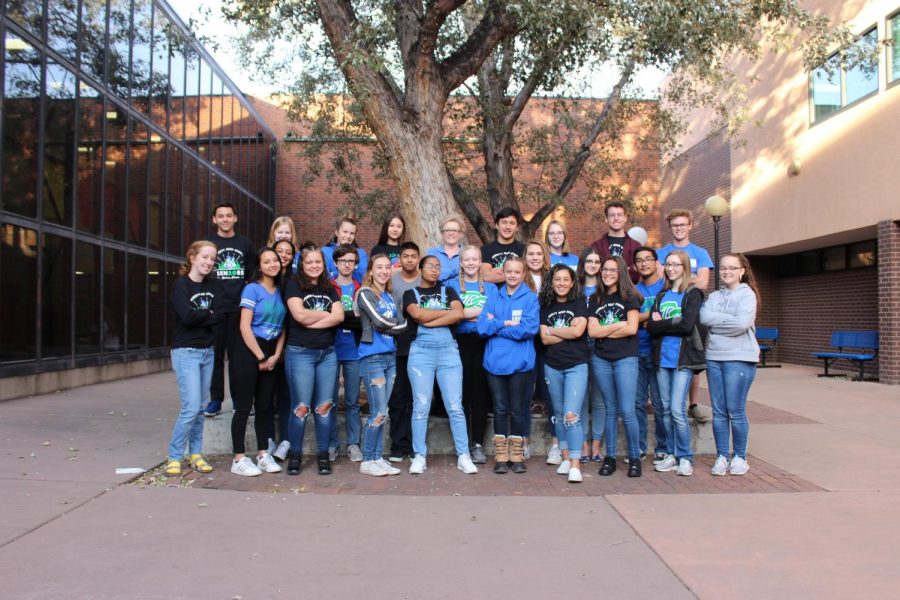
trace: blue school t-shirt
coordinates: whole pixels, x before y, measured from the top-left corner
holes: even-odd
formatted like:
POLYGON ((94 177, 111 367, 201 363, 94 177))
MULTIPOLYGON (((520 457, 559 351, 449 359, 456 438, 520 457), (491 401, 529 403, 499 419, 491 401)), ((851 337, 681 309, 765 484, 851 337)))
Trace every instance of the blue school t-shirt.
MULTIPOLYGON (((372 329, 372 343, 361 342, 358 349, 358 354, 360 359, 372 355, 386 353, 391 353, 395 351, 395 346, 394 337, 380 331, 373 326, 372 329)), ((386 319, 395 320, 398 314, 397 307, 390 293, 383 291, 380 296, 376 308, 378 313, 386 319)))
MULTIPOLYGON (((353 331, 349 329, 338 327, 335 334, 335 342, 334 344, 336 359, 340 361, 354 361, 359 359, 356 342, 353 331)), ((341 303, 346 315, 350 315, 353 310, 353 298, 356 288, 355 282, 344 285, 339 285, 341 292, 341 303)))
POLYGON ((709 253, 703 248, 691 243, 686 246, 680 248, 672 244, 665 245, 657 251, 658 260, 660 264, 664 264, 667 256, 672 252, 678 250, 686 252, 690 259, 691 273, 695 275, 700 268, 708 268, 712 269, 714 265, 709 253))
MULTIPOLYGON (((654 304, 656 295, 660 293, 665 284, 664 278, 660 277, 655 283, 648 286, 641 281, 636 284, 636 289, 640 292, 644 299, 640 310, 641 314, 650 312, 654 304)), ((652 337, 643 326, 638 329, 639 351, 639 355, 649 355, 652 351, 652 337)))
POLYGON ((579 256, 575 254, 569 253, 564 255, 562 254, 555 254, 551 251, 549 255, 551 267, 559 262, 571 267, 575 271, 579 261, 579 256))
POLYGON ((240 307, 250 309, 253 313, 251 324, 251 330, 255 336, 267 340, 271 340, 277 338, 283 330, 286 313, 285 305, 277 288, 271 294, 259 283, 251 282, 243 290, 241 296, 240 307))
MULTIPOLYGON (((678 368, 678 362, 681 344, 683 338, 680 336, 663 336, 660 351, 660 367, 667 368, 678 368)), ((659 306, 659 311, 663 319, 668 319, 682 315, 682 305, 684 296, 684 292, 676 292, 669 290, 663 296, 659 306)))
MULTIPOLYGON (((465 282, 466 291, 462 291, 459 276, 448 281, 447 285, 456 291, 464 308, 470 308, 483 307, 487 299, 487 286, 492 284, 483 284, 484 292, 479 291, 479 286, 477 282, 465 282)), ((456 326, 456 334, 471 333, 477 332, 477 326, 475 322, 464 320, 456 326)))

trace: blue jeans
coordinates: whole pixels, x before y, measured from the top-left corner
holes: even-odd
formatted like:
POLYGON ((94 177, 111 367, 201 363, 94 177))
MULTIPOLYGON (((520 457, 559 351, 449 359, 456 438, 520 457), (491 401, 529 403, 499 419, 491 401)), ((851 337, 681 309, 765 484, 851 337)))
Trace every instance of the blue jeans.
POLYGON ((599 387, 606 404, 606 421, 605 425, 606 447, 606 456, 615 457, 617 453, 617 434, 618 416, 621 414, 625 431, 629 457, 640 457, 639 431, 634 402, 638 371, 638 359, 636 355, 615 360, 607 360, 594 355, 590 358, 594 384, 599 387))
POLYGON ((734 455, 746 459, 746 454, 749 425, 746 413, 747 396, 756 373, 756 364, 742 361, 719 361, 707 360, 707 376, 713 412, 713 431, 718 455, 729 457, 729 433, 733 444, 734 455))
POLYGON ((527 423, 530 419, 530 399, 529 386, 530 372, 519 372, 507 375, 495 375, 487 372, 488 384, 492 395, 494 411, 494 434, 508 436, 525 436, 527 432, 527 423))
POLYGON ((693 375, 692 371, 685 369, 661 368, 657 372, 657 378, 663 410, 663 417, 669 439, 669 449, 674 451, 676 459, 684 458, 693 461, 693 454, 691 439, 691 432, 687 416, 687 402, 689 389, 693 375))
POLYGON ((456 342, 431 343, 414 340, 411 345, 407 366, 408 374, 413 396, 412 433, 413 452, 417 455, 427 456, 426 434, 435 378, 436 378, 449 420, 457 456, 469 453, 466 421, 462 403, 462 367, 456 342))
POLYGON ((592 440, 602 440, 605 428, 606 410, 606 406, 599 387, 589 377, 588 384, 584 397, 582 407, 582 419, 584 438, 592 440), (588 413, 589 406, 591 415, 590 419, 585 417, 588 413))
POLYGON ((334 380, 337 376, 337 361, 333 346, 321 349, 287 346, 286 355, 286 369, 291 395, 291 415, 288 428, 288 434, 292 452, 302 452, 307 417, 313 412, 317 446, 318 451, 327 451, 334 416, 333 405, 334 380), (305 414, 301 417, 296 412, 302 407, 306 408, 305 414))
POLYGON ((557 435, 562 449, 564 440, 569 453, 569 459, 580 459, 583 440, 580 409, 585 395, 588 382, 588 365, 584 363, 564 370, 557 370, 545 364, 544 371, 547 386, 552 403, 557 435), (569 414, 574 415, 573 419, 566 418, 569 414))
MULTIPOLYGON (((360 443, 360 406, 359 402, 361 365, 359 360, 338 360, 338 369, 343 369, 346 440, 347 445, 360 443)), ((339 446, 337 418, 334 418, 329 440, 329 447, 337 448, 339 446)), ((336 376, 335 380, 333 397, 337 403, 339 396, 340 378, 336 376)))
POLYGON ((396 353, 390 352, 366 356, 359 361, 360 372, 366 387, 369 411, 365 432, 363 448, 363 461, 381 460, 383 455, 384 422, 387 416, 388 399, 390 398, 396 377, 396 353))
POLYGON ((647 407, 647 398, 649 393, 655 419, 655 437, 656 441, 655 452, 669 454, 673 450, 669 448, 667 432, 662 416, 664 411, 661 401, 656 373, 652 355, 648 354, 640 354, 638 358, 638 369, 635 408, 639 426, 639 439, 641 452, 646 452, 648 447, 647 442, 648 424, 647 407))
POLYGON ((177 348, 171 350, 171 363, 175 372, 180 396, 181 408, 174 426, 168 450, 168 460, 181 460, 185 455, 186 446, 189 454, 198 454, 202 452, 204 418, 201 413, 201 408, 208 398, 214 363, 215 354, 213 346, 208 348, 177 348))

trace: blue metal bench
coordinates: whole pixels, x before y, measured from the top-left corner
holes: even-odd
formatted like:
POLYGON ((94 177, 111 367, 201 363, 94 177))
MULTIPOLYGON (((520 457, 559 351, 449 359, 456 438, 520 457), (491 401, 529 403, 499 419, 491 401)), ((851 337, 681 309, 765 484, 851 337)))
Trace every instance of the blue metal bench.
POLYGON ((864 377, 864 366, 866 362, 874 359, 877 355, 879 346, 878 331, 833 331, 831 338, 831 346, 835 349, 828 351, 816 352, 812 353, 813 357, 824 359, 824 373, 818 376, 823 377, 836 376, 829 373, 829 366, 833 365, 838 359, 845 359, 857 364, 859 369, 859 374, 857 380, 861 381, 864 377))
POLYGON ((766 359, 767 352, 774 350, 779 336, 779 328, 759 327, 756 330, 756 337, 759 347, 761 355, 761 361, 757 368, 780 368, 782 365, 774 364, 767 364, 766 359))

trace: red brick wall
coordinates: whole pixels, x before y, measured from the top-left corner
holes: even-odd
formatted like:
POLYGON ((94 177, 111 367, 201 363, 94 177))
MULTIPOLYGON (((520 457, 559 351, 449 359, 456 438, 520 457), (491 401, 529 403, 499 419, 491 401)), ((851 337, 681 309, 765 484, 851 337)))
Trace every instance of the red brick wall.
POLYGON ((878 323, 880 329, 879 344, 880 342, 879 358, 881 365, 880 379, 882 383, 896 385, 900 384, 900 223, 891 221, 883 221, 878 224, 878 265, 879 319, 878 323))

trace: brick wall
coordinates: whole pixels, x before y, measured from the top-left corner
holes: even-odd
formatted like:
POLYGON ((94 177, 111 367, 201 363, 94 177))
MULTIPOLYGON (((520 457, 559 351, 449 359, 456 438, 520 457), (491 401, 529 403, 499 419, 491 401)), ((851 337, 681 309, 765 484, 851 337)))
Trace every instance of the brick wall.
POLYGON ((887 220, 878 223, 878 267, 879 319, 878 323, 880 331, 879 341, 880 345, 879 358, 881 365, 880 382, 895 385, 900 384, 900 222, 887 220))

